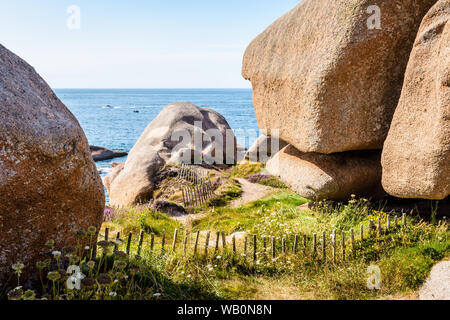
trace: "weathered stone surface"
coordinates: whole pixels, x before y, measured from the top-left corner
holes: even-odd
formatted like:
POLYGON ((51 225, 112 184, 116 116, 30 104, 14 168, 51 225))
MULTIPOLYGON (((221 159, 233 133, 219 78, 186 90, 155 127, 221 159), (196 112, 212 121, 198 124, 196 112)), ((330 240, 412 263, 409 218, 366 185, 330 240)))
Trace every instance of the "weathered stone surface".
POLYGON ((172 216, 177 217, 185 215, 187 215, 186 211, 183 207, 176 204, 168 201, 158 200, 150 207, 153 211, 166 213, 172 216))
MULTIPOLYGON (((56 96, 45 82, 30 65, 0 45, 0 280, 2 284, 12 270, 11 265, 19 261, 26 266, 26 274, 31 270, 36 271, 35 262, 43 258, 48 258, 48 248, 44 246, 47 240, 54 239, 57 248, 76 244, 74 233, 82 227, 85 231, 90 226, 100 227, 105 201, 102 183, 90 154, 88 142, 77 120, 56 96)), ((24 273, 23 279, 29 277, 24 273)))
POLYGON ((127 161, 122 165, 118 165, 113 169, 112 173, 105 178, 105 185, 108 191, 111 205, 127 206, 149 201, 152 197, 155 185, 153 179, 160 169, 167 164, 192 163, 201 163, 203 159, 211 164, 215 155, 222 159, 224 163, 228 155, 229 164, 235 163, 237 151, 236 146, 236 139, 226 120, 214 110, 198 107, 189 103, 174 103, 165 107, 157 117, 150 123, 128 155, 127 161), (178 138, 188 133, 190 137, 178 138), (183 144, 180 148, 179 142, 183 144))
POLYGON ((311 200, 347 200, 351 195, 376 197, 380 194, 381 186, 381 176, 380 151, 354 151, 329 155, 313 153, 303 153, 295 149, 292 145, 288 145, 267 162, 266 169, 273 175, 278 176, 280 180, 300 195, 311 200))
POLYGON ((450 1, 439 1, 429 12, 424 19, 413 48, 407 70, 402 94, 384 147, 382 160, 383 170, 383 186, 387 192, 394 196, 405 198, 443 199, 450 194, 450 21, 450 1))
POLYGON ((266 164, 270 157, 271 157, 278 152, 288 144, 280 139, 272 139, 272 137, 262 134, 254 143, 247 152, 245 156, 245 160, 249 160, 255 162, 261 162, 262 164, 266 164), (273 146, 276 150, 271 150, 273 146))
POLYGON ((275 22, 252 42, 246 51, 243 64, 243 76, 251 81, 254 89, 254 106, 259 128, 269 130, 280 129, 279 137, 304 152, 314 152, 326 154, 354 150, 381 149, 400 96, 405 70, 413 43, 422 18, 437 0, 405 0, 401 1, 381 0, 303 0, 298 6, 275 22), (377 5, 381 12, 381 29, 368 29, 374 14, 369 6, 377 5))
POLYGON ((96 162, 99 161, 109 160, 112 159, 126 156, 127 152, 111 150, 103 147, 97 146, 90 146, 90 149, 92 157, 96 162))

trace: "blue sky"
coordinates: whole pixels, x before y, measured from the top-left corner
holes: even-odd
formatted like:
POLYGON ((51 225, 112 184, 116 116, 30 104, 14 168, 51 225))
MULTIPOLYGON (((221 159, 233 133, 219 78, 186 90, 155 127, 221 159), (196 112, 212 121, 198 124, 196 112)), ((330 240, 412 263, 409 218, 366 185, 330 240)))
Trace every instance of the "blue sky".
POLYGON ((0 43, 29 62, 53 88, 250 88, 250 83, 241 78, 241 68, 243 53, 250 42, 276 19, 298 4, 300 0, 146 0, 70 0, 0 0, 0 43), (66 26, 69 15, 66 11, 70 5, 77 5, 81 10, 80 30, 71 30, 66 26))

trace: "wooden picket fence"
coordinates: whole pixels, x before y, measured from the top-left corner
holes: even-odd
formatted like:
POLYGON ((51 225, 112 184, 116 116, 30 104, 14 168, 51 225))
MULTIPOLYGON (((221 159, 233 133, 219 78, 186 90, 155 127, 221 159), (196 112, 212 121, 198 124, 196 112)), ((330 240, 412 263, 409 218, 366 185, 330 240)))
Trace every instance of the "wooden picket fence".
MULTIPOLYGON (((211 236, 211 231, 196 232, 190 235, 186 229, 183 239, 179 234, 179 230, 175 229, 170 247, 166 242, 166 234, 163 230, 160 243, 156 244, 154 233, 149 233, 150 241, 146 240, 151 253, 160 253, 162 257, 169 252, 176 253, 181 247, 183 256, 189 255, 188 250, 193 250, 190 254, 194 257, 201 254, 200 249, 203 249, 203 257, 207 257, 212 253, 216 256, 221 250, 230 252, 234 258, 238 255, 238 248, 242 251, 241 254, 247 259, 249 255, 255 264, 259 258, 275 260, 279 257, 289 254, 300 254, 309 255, 312 259, 325 262, 329 256, 333 263, 344 261, 356 256, 357 252, 361 247, 357 245, 357 236, 354 229, 350 229, 349 232, 342 231, 338 234, 336 230, 332 231, 330 238, 326 237, 328 232, 324 231, 320 234, 314 233, 311 238, 306 235, 294 235, 290 237, 284 237, 280 239, 275 237, 260 237, 256 235, 246 236, 242 239, 243 243, 239 247, 235 234, 231 238, 231 243, 227 243, 225 231, 217 231, 213 240, 211 236)), ((398 216, 391 220, 391 216, 387 216, 386 224, 383 228, 380 217, 376 224, 371 219, 366 229, 363 225, 360 226, 359 235, 359 241, 369 238, 375 238, 383 233, 392 232, 406 228, 406 214, 403 214, 400 225, 398 216)), ((142 253, 146 233, 142 230, 139 235, 137 248, 135 256, 140 257, 142 253)), ((133 235, 131 231, 127 238, 125 251, 127 255, 132 256, 131 247, 133 235)), ((109 229, 105 228, 104 240, 109 240, 109 229)), ((120 245, 115 244, 115 250, 119 250, 120 245)), ((120 233, 116 233, 116 239, 120 239, 120 233)))
POLYGON ((182 163, 181 169, 180 167, 178 178, 189 182, 193 184, 189 186, 182 188, 182 193, 183 203, 185 208, 190 208, 200 206, 214 196, 214 190, 209 179, 207 170, 192 167, 182 163))

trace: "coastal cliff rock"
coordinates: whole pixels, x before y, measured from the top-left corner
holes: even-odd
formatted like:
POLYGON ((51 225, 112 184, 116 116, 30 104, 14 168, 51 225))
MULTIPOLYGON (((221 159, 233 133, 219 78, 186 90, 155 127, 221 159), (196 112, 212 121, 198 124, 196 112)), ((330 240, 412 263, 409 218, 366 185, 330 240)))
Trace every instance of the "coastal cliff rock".
POLYGON ((305 198, 315 200, 346 200, 350 198, 352 194, 359 196, 370 196, 375 197, 382 194, 381 189, 381 178, 380 151, 355 151, 329 155, 313 153, 303 153, 295 149, 292 145, 288 145, 267 162, 266 168, 271 174, 279 177, 281 181, 291 188, 294 191, 305 198))
POLYGON ((450 21, 450 1, 446 0, 437 3, 426 15, 418 33, 407 69, 403 91, 384 147, 382 160, 383 170, 383 186, 388 193, 394 196, 405 198, 444 199, 450 194, 450 21))
POLYGON ((4 47, 0 45, 0 281, 4 285, 12 271, 11 265, 19 262, 25 265, 25 275, 36 271, 35 262, 49 257, 49 249, 44 244, 51 239, 55 241, 56 248, 76 245, 77 240, 74 233, 82 229, 86 230, 91 226, 100 227, 105 203, 105 197, 102 183, 90 154, 88 142, 77 120, 30 65, 4 47))
POLYGON ((201 164, 202 162, 224 164, 235 164, 237 154, 236 139, 225 118, 213 110, 199 107, 189 103, 174 103, 165 107, 157 117, 150 123, 128 155, 127 161, 123 164, 117 165, 105 179, 105 185, 108 191, 111 205, 124 206, 133 205, 149 201, 152 197, 155 186, 154 178, 158 171, 168 164, 178 164, 182 163, 201 164))
POLYGON ((275 22, 252 42, 245 53, 243 65, 243 76, 252 82, 254 93, 254 106, 259 128, 269 130, 280 129, 279 137, 303 152, 314 152, 326 154, 354 150, 382 149, 401 91, 409 55, 422 18, 437 0, 405 0, 401 1, 381 0, 374 1, 362 0, 303 0, 299 5, 275 22), (377 12, 380 18, 377 24, 377 12))
POLYGON ((127 154, 126 152, 120 151, 111 150, 103 147, 95 146, 90 146, 90 149, 92 157, 96 162, 99 161, 109 160, 112 159, 126 156, 127 154))
POLYGON ((273 141, 272 137, 262 134, 254 143, 247 152, 245 156, 245 160, 256 162, 260 162, 265 165, 271 157, 282 149, 287 146, 287 143, 280 139, 273 141), (272 145, 276 149, 272 151, 272 145))

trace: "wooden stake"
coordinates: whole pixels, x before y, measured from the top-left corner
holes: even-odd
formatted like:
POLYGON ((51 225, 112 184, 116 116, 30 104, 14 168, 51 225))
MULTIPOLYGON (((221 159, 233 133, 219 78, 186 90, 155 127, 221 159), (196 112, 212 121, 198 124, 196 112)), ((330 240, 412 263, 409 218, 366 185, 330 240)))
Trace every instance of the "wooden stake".
POLYGON ((313 234, 313 257, 315 260, 317 248, 317 234, 313 234))
POLYGON ((402 227, 405 228, 407 226, 406 213, 403 213, 402 218, 402 227))
POLYGON ((387 232, 390 228, 390 216, 388 213, 386 221, 386 224, 387 232))
POLYGON ((307 234, 303 235, 303 249, 304 255, 306 255, 307 249, 307 235, 305 235, 307 234))
POLYGON ((355 239, 353 227, 350 231, 351 235, 351 243, 352 247, 353 257, 355 257, 356 250, 355 245, 355 239))
POLYGON ((187 230, 185 230, 184 240, 183 245, 183 252, 185 256, 186 254, 187 249, 187 245, 188 237, 187 230))
POLYGON ((215 248, 214 253, 218 253, 217 252, 219 248, 220 232, 221 231, 217 231, 216 236, 215 248))
POLYGON ((345 238, 345 231, 342 231, 342 251, 343 261, 345 261, 345 251, 346 247, 345 238))
POLYGON ((257 257, 257 235, 255 235, 257 234, 253 235, 253 262, 256 263, 257 257))
POLYGON ((195 240, 194 249, 194 257, 197 253, 198 243, 199 239, 200 231, 197 231, 195 240))
POLYGON ((297 233, 294 237, 293 252, 294 256, 297 252, 298 240, 298 236, 297 233))
MULTIPOLYGON (((116 236, 116 240, 120 240, 120 232, 117 232, 116 236)), ((115 242, 114 249, 116 252, 119 248, 118 244, 116 243, 115 242)))
POLYGON ((107 241, 109 240, 109 229, 107 226, 105 229, 105 233, 104 240, 107 241))
POLYGON ((236 239, 234 235, 233 234, 232 241, 232 246, 233 256, 236 256, 236 239))
POLYGON ((165 249, 165 233, 166 233, 164 229, 162 232, 162 241, 161 254, 163 254, 165 249))
POLYGON ((333 230, 332 235, 332 252, 333 262, 336 262, 336 230, 333 230))
POLYGON ((322 252, 323 262, 326 262, 326 231, 323 231, 322 238, 322 252))
POLYGON ((222 246, 224 250, 226 247, 226 241, 225 232, 223 231, 221 231, 222 241, 222 246))
POLYGON ((275 259, 276 258, 276 254, 275 241, 275 237, 272 237, 272 249, 271 247, 272 255, 272 259, 275 259))
POLYGON ((155 234, 153 233, 151 233, 151 239, 150 246, 150 250, 153 254, 154 246, 154 242, 155 234))
POLYGON ((129 257, 130 253, 132 238, 132 232, 129 232, 127 243, 126 249, 126 253, 129 257))
POLYGON ((174 252, 176 251, 176 247, 178 234, 178 229, 176 228, 174 232, 174 235, 172 247, 172 251, 174 252))
POLYGON ((137 256, 140 256, 141 255, 141 251, 144 238, 144 232, 145 231, 141 230, 138 243, 137 256))
POLYGON ((208 231, 206 236, 205 245, 205 257, 207 256, 208 252, 209 243, 210 237, 211 232, 209 231, 208 231))

